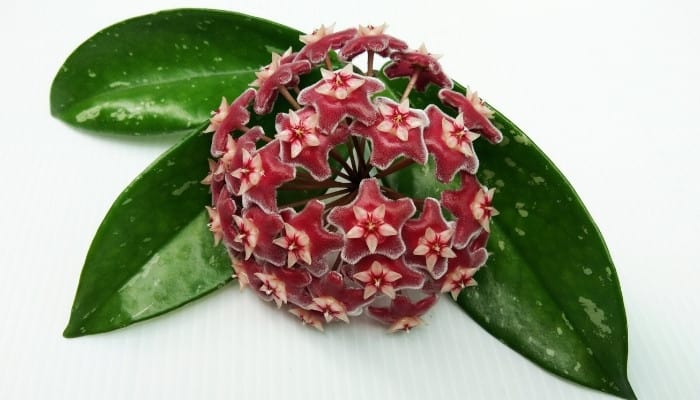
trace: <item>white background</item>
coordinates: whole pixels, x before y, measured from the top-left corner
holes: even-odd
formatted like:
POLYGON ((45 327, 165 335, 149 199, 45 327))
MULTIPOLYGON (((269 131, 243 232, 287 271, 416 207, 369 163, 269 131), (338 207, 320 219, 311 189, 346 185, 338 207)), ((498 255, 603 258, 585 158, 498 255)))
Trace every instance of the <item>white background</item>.
MULTIPOLYGON (((62 338, 84 256, 96 229, 114 197, 175 138, 141 139, 98 137, 76 131, 49 116, 49 88, 55 72, 74 48, 100 29, 132 16, 189 4, 170 1, 63 1, 49 2, 5 0, 0 4, 0 109, 3 130, 0 148, 0 299, 0 399, 110 399, 339 398, 600 399, 613 398, 567 382, 541 370, 485 333, 453 304, 443 300, 427 318, 429 327, 396 337, 361 323, 319 334, 278 313, 249 292, 240 292, 231 286, 171 314, 113 333, 71 340, 62 338)), ((389 22, 390 33, 443 55, 443 68, 457 80, 469 84, 528 133, 572 182, 605 236, 620 277, 629 321, 629 376, 641 399, 700 399, 700 365, 698 307, 699 169, 700 7, 696 1, 497 1, 465 2, 443 1, 387 3, 376 1, 207 1, 207 7, 242 11, 309 31, 323 23, 341 27, 389 22)))

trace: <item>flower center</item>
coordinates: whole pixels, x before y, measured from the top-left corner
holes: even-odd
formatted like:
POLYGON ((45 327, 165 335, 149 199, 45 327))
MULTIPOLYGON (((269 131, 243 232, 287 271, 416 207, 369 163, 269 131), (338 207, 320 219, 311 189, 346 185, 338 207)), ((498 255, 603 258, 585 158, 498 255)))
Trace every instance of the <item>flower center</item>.
POLYGON ((320 312, 324 317, 327 323, 334 319, 337 319, 349 322, 347 315, 345 306, 334 297, 326 296, 321 297, 313 298, 313 303, 309 307, 309 309, 320 312))
POLYGON ((232 176, 240 180, 240 186, 238 191, 238 195, 241 195, 245 193, 252 187, 258 184, 264 173, 261 157, 259 153, 252 157, 249 152, 244 149, 243 152, 242 166, 232 172, 232 176))
POLYGON ((374 233, 375 230, 377 226, 383 224, 383 221, 379 220, 380 221, 373 221, 371 215, 366 222, 365 224, 366 224, 365 228, 368 234, 374 233))
POLYGON ((308 130, 301 126, 297 126, 293 128, 293 131, 297 139, 302 139, 304 135, 308 134, 309 132, 308 130))
POLYGON ((346 233, 346 237, 350 239, 364 239, 370 253, 374 253, 382 237, 394 236, 398 235, 398 231, 390 224, 385 222, 384 218, 386 211, 386 206, 383 203, 370 212, 362 207, 353 206, 353 211, 355 218, 355 225, 346 233))

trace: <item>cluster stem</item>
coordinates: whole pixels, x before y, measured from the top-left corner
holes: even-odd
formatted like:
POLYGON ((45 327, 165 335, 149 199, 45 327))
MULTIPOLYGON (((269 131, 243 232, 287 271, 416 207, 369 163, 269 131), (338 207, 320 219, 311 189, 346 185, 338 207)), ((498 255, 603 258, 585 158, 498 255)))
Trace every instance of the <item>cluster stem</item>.
POLYGON ((382 178, 395 172, 414 164, 416 162, 411 159, 407 158, 396 162, 390 166, 386 169, 381 171, 374 176, 377 178, 382 178))
MULTIPOLYGON (((339 190, 331 192, 313 198, 317 200, 322 200, 331 198, 346 194, 353 192, 353 188, 347 188, 345 189, 339 190)), ((310 199, 305 199, 282 205, 285 207, 292 207, 290 208, 306 205, 310 199)))
POLYGON ((373 66, 374 62, 374 52, 372 51, 368 51, 367 54, 367 70, 366 75, 371 78, 374 74, 373 66))
POLYGON ((402 102, 407 99, 413 89, 414 88, 420 73, 420 69, 416 69, 412 75, 402 95, 400 102, 402 102))
POLYGON ((278 85, 278 90, 281 95, 285 98, 294 109, 295 110, 299 110, 301 107, 294 97, 288 90, 287 88, 282 85, 278 85))

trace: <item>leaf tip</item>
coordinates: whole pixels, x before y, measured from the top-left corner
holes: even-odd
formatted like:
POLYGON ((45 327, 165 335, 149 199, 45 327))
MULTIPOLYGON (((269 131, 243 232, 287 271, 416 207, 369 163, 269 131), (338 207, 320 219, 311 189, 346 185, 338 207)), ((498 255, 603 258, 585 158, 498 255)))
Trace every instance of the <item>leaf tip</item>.
POLYGON ((622 384, 617 395, 618 396, 624 399, 631 400, 637 400, 637 397, 631 385, 627 376, 624 376, 620 383, 622 384))
POLYGON ((68 339, 75 338, 85 335, 85 333, 84 332, 80 332, 80 330, 75 328, 74 326, 69 323, 66 327, 63 332, 63 337, 68 339))

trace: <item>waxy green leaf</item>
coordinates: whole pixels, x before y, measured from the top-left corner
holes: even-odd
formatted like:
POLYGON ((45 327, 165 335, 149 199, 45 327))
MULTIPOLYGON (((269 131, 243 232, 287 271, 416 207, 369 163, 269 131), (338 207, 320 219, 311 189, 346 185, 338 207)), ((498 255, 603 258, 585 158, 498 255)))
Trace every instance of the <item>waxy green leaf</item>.
MULTIPOLYGON (((497 188, 493 203, 500 214, 492 219, 487 266, 476 275, 479 286, 462 291, 457 303, 486 330, 512 348, 553 373, 587 386, 625 398, 635 398, 627 377, 627 329, 625 312, 618 278, 601 234, 570 184, 554 165, 520 129, 500 113, 496 111, 494 123, 504 134, 504 142, 494 146, 479 138, 475 144, 480 163, 479 177, 484 185, 497 188)), ((388 183, 403 193, 411 193, 417 198, 429 196, 440 199, 440 193, 449 187, 436 181, 433 165, 416 165, 389 177, 388 183)), ((411 106, 418 108, 440 103, 434 88, 424 93, 412 93, 411 106)), ((405 84, 383 78, 399 94, 405 84)), ((457 90, 464 92, 464 88, 457 84, 457 90)))
POLYGON ((231 279, 232 267, 223 246, 214 247, 212 234, 207 229, 208 217, 203 206, 210 203, 209 187, 200 183, 208 170, 206 158, 211 142, 211 135, 202 135, 200 129, 189 135, 163 155, 132 182, 113 204, 97 232, 88 252, 69 321, 63 336, 73 337, 113 330, 166 312, 215 290, 231 279))
POLYGON ((96 132, 135 135, 174 133, 187 131, 208 118, 211 110, 215 109, 224 95, 230 101, 241 93, 255 78, 254 72, 261 66, 269 64, 272 51, 281 53, 290 46, 300 44, 297 31, 268 21, 241 14, 209 10, 183 9, 166 11, 127 20, 109 27, 93 36, 75 50, 64 63, 54 80, 51 92, 51 110, 53 115, 74 126, 96 132))

